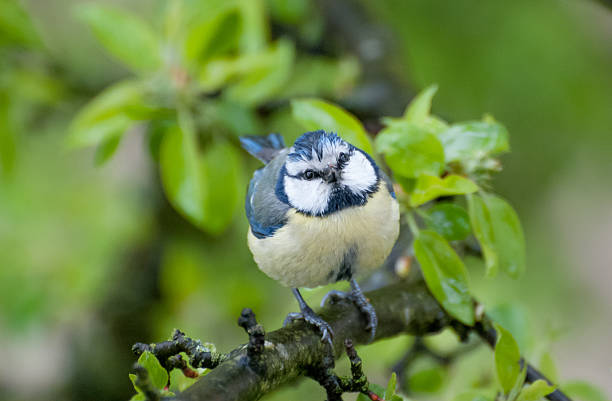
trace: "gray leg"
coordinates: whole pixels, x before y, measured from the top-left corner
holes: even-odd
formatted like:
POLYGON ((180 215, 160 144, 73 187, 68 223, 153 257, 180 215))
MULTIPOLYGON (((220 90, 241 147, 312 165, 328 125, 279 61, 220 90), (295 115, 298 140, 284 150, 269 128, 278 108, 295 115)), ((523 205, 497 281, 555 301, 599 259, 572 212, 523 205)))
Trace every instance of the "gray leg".
POLYGON ((328 301, 332 303, 336 302, 340 299, 347 299, 353 302, 366 317, 369 323, 366 326, 366 330, 371 331, 370 343, 374 338, 376 333, 377 321, 377 316, 375 310, 364 295, 360 287, 355 279, 351 277, 350 281, 351 288, 351 292, 349 293, 333 290, 326 294, 322 300, 322 306, 328 301))
POLYGON ((308 306, 297 288, 292 288, 293 293, 298 302, 301 312, 297 312, 289 313, 285 319, 284 326, 291 323, 296 320, 303 320, 316 327, 321 332, 322 336, 321 341, 327 341, 331 347, 332 343, 333 332, 329 324, 321 318, 308 306))

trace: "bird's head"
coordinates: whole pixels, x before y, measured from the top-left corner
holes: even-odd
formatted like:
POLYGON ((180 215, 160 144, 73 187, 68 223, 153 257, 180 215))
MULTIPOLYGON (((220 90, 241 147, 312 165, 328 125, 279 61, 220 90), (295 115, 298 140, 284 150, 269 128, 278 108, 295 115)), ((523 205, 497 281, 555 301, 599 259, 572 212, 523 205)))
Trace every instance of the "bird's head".
POLYGON ((378 168, 370 156, 361 150, 346 142, 334 133, 328 133, 322 130, 303 134, 298 138, 290 149, 280 175, 276 190, 278 197, 303 214, 315 216, 324 216, 349 207, 362 205, 366 203, 369 196, 378 189, 379 173, 378 168))

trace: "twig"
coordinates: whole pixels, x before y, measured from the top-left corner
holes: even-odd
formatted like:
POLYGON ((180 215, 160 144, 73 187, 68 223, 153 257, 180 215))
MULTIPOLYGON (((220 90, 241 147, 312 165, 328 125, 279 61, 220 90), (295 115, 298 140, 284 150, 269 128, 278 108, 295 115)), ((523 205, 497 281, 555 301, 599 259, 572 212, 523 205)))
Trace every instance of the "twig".
POLYGON ((368 381, 362 369, 362 361, 358 355, 353 345, 352 340, 346 339, 344 343, 351 367, 351 377, 339 377, 332 370, 333 366, 323 366, 319 369, 314 369, 313 373, 308 374, 326 389, 328 401, 342 401, 342 394, 348 392, 357 392, 362 393, 371 397, 371 393, 368 388, 368 381))
MULTIPOLYGON (((492 320, 488 316, 484 315, 481 320, 482 321, 476 323, 473 329, 478 335, 482 339, 494 349, 497 339, 497 333, 494 328, 492 320)), ((522 358, 521 361, 521 365, 525 366, 526 363, 527 368, 526 383, 532 383, 538 380, 545 380, 549 385, 553 385, 553 383, 533 366, 528 363, 522 358)), ((547 399, 551 401, 571 401, 571 399, 558 388, 556 390, 546 396, 547 399)))
POLYGON ((132 351, 138 356, 144 352, 148 351, 154 354, 166 370, 170 370, 182 363, 176 358, 181 352, 185 352, 190 358, 189 363, 196 368, 206 368, 213 369, 226 358, 226 355, 211 351, 207 348, 198 340, 194 340, 188 337, 178 329, 173 332, 172 340, 151 344, 137 343, 133 345, 132 351))

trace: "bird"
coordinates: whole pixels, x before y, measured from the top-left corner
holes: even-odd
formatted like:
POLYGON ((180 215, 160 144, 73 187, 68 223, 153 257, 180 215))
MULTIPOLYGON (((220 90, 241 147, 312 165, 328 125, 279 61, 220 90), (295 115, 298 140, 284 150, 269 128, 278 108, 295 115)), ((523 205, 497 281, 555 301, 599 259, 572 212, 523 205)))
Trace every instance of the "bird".
POLYGON ((250 225, 247 236, 248 246, 259 269, 282 285, 291 288, 301 311, 290 313, 285 320, 285 325, 301 319, 313 326, 321 333, 321 340, 332 344, 333 332, 329 324, 316 314, 305 301, 300 292, 299 288, 312 288, 344 280, 350 282, 351 292, 332 291, 323 298, 322 306, 329 299, 346 298, 354 302, 367 320, 366 328, 372 341, 376 333, 377 319, 375 310, 364 295, 356 279, 381 266, 389 254, 399 234, 399 207, 391 181, 369 154, 344 140, 336 133, 318 130, 301 134, 291 147, 286 147, 282 137, 275 133, 264 136, 244 136, 240 138, 242 147, 266 165, 255 171, 249 184, 245 201, 245 211, 250 225))

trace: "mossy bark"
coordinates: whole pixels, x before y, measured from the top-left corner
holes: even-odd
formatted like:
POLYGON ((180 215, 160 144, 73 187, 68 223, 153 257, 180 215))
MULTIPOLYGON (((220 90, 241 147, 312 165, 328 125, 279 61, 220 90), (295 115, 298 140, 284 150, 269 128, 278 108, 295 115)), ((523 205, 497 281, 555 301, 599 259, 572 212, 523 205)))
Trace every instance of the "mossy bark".
MULTIPOLYGON (((235 400, 246 401, 256 400, 277 387, 320 366, 325 366, 324 358, 330 355, 328 345, 322 342, 319 333, 302 321, 266 334, 264 349, 255 360, 247 358, 246 344, 230 352, 229 358, 185 391, 177 396, 177 400, 192 401, 226 401, 235 400)), ((423 283, 397 283, 366 294, 378 315, 378 327, 375 341, 401 334, 423 335, 437 332, 450 324, 451 320, 441 308, 423 283)), ((369 334, 364 328, 366 324, 365 318, 353 304, 347 301, 341 301, 332 305, 327 305, 318 312, 331 326, 334 332, 333 345, 334 358, 339 358, 344 350, 344 340, 349 337, 356 344, 363 344, 369 340, 369 334)))

